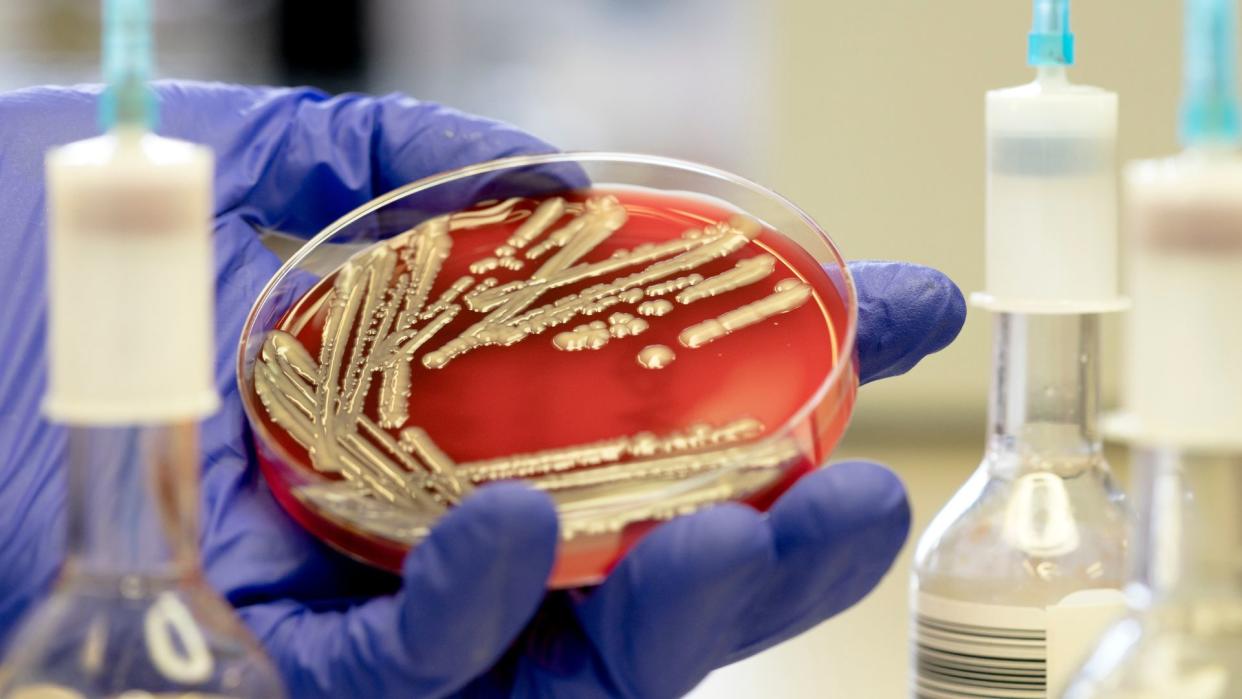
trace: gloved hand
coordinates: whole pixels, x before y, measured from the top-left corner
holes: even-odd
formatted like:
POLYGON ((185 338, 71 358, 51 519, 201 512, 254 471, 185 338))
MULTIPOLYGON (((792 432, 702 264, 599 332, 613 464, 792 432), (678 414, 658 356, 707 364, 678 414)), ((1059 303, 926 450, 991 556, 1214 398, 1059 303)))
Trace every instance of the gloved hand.
MULTIPOLYGON (((432 173, 495 157, 550 150, 546 144, 511 128, 403 97, 328 99, 314 91, 172 83, 159 86, 163 134, 209 144, 218 156, 215 209, 217 381, 225 407, 203 425, 203 548, 207 578, 234 603, 282 670, 292 697, 484 696, 673 697, 690 689, 710 670, 792 637, 856 602, 879 581, 906 538, 910 515, 901 483, 887 469, 868 463, 843 463, 805 477, 764 516, 742 506, 720 506, 661 526, 645 538, 597 589, 544 593, 557 542, 556 514, 547 496, 511 483, 487 487, 445 518, 406 561, 401 579, 366 568, 324 547, 285 516, 258 475, 233 375, 233 353, 248 306, 280 263, 258 241, 256 226, 308 235, 382 191, 432 173)), ((0 650, 21 614, 47 591, 62 557, 64 432, 38 415, 45 374, 45 226, 42 158, 48 147, 96 134, 94 89, 38 88, 0 95, 0 284, 0 335, 5 357, 0 363, 0 650)), ((863 381, 899 374, 955 338, 965 315, 960 292, 935 270, 895 263, 852 264, 861 299, 859 345, 863 381)))

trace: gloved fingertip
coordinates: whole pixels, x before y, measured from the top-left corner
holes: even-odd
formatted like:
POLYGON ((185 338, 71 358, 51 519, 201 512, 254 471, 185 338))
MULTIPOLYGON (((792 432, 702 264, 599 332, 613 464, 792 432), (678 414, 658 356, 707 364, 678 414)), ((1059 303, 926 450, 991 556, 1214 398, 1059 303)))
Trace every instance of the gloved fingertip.
POLYGON ((735 662, 807 630, 858 602, 881 581, 900 551, 910 530, 911 513, 904 486, 896 475, 881 465, 865 462, 846 462, 822 469, 802 478, 773 505, 767 515, 777 557, 777 571, 753 600, 738 643, 724 661, 735 662))
POLYGON ((412 550, 404 564, 400 630, 410 663, 426 674, 433 674, 451 666, 460 683, 481 672, 497 660, 535 612, 544 595, 559 542, 557 512, 551 498, 541 492, 512 482, 483 487, 442 518, 426 539, 412 550))
POLYGON ((608 579, 578 607, 579 622, 596 648, 605 655, 621 697, 671 697, 684 695, 714 668, 736 643, 737 615, 744 612, 744 602, 776 568, 776 556, 769 527, 761 514, 746 506, 730 502, 663 524, 637 544, 608 579), (677 666, 677 672, 668 672, 671 665, 677 666))
POLYGON ((898 549, 908 534, 911 520, 911 511, 905 487, 900 478, 891 470, 879 464, 865 461, 850 461, 832 465, 820 472, 816 500, 823 508, 824 523, 827 527, 840 531, 854 530, 861 526, 881 525, 881 529, 892 534, 898 549))
POLYGON ((642 540, 622 563, 623 572, 633 578, 644 578, 644 582, 672 583, 669 573, 669 565, 694 561, 693 576, 708 579, 717 579, 721 576, 745 577, 752 574, 750 568, 760 568, 774 560, 770 536, 761 514, 749 507, 735 503, 725 503, 686 517, 676 519, 662 526, 642 540))
MULTIPOLYGON (((519 573, 528 578, 539 577, 540 571, 544 571, 544 583, 554 561, 559 528, 556 509, 550 497, 544 493, 516 483, 498 483, 480 489, 443 517, 436 525, 427 540, 415 547, 404 563, 404 575, 408 581, 413 575, 425 580, 432 568, 457 573, 465 572, 462 567, 484 571, 515 558, 521 561, 519 573), (489 556, 496 560, 481 560, 489 556)), ((443 581, 446 586, 453 586, 457 581, 450 578, 443 581)))
POLYGON ((443 526, 462 526, 461 522, 468 522, 474 525, 495 528, 511 544, 534 543, 545 543, 556 538, 559 528, 556 507, 551 497, 545 493, 518 482, 499 482, 478 489, 442 520, 443 526))
POLYGON ((851 263, 850 268, 856 283, 859 306, 859 321, 857 342, 860 364, 860 378, 863 383, 902 374, 910 370, 923 358, 948 346, 958 336, 966 316, 965 299, 956 284, 938 269, 908 263, 867 261, 851 263))
POLYGON ((892 471, 878 464, 858 461, 836 464, 807 477, 777 502, 770 512, 779 555, 801 556, 809 553, 819 559, 816 565, 833 576, 832 608, 824 611, 825 617, 854 604, 873 588, 889 569, 907 539, 911 523, 911 510, 904 485, 892 471))

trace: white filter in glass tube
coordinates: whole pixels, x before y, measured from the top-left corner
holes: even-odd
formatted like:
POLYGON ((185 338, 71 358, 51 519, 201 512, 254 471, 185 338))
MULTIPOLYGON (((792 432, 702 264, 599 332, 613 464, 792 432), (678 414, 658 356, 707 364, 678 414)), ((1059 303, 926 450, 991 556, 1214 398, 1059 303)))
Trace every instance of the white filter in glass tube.
POLYGON ((218 405, 213 376, 213 334, 211 212, 212 155, 205 147, 120 128, 114 133, 54 149, 47 158, 49 221, 49 386, 43 409, 52 419, 77 424, 120 424, 202 418, 218 405))
POLYGON ((1242 161, 1233 156, 1190 153, 1166 160, 1136 163, 1127 170, 1129 213, 1128 267, 1129 287, 1136 306, 1128 319, 1126 417, 1111 427, 1133 440, 1192 448, 1242 448, 1242 318, 1242 161))
POLYGON ((1112 311, 1126 306, 1118 291, 1116 252, 1117 237, 1115 163, 1117 100, 1115 93, 1067 83, 1063 79, 1043 78, 1030 85, 988 92, 986 103, 987 127, 987 270, 985 291, 974 296, 975 302, 993 311, 1036 313, 1082 313, 1112 311))

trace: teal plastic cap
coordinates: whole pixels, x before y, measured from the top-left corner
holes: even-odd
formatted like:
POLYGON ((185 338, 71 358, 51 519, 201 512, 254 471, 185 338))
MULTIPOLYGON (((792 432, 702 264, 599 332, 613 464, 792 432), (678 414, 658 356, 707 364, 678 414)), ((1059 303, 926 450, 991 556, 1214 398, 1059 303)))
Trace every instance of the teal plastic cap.
POLYGON ((1235 145, 1239 139, 1239 120, 1237 86, 1236 0, 1185 0, 1183 90, 1180 117, 1179 136, 1184 146, 1211 145, 1235 145))
POLYGON ((141 127, 149 130, 155 128, 156 110, 154 95, 149 85, 152 63, 152 32, 149 0, 104 0, 102 48, 103 76, 106 85, 100 106, 100 122, 106 130, 119 125, 141 127))
POLYGON ((1074 61, 1074 36, 1070 30, 1069 13, 1069 0, 1034 0, 1032 28, 1028 36, 1028 64, 1035 67, 1044 66, 1065 66, 1072 65, 1074 61))

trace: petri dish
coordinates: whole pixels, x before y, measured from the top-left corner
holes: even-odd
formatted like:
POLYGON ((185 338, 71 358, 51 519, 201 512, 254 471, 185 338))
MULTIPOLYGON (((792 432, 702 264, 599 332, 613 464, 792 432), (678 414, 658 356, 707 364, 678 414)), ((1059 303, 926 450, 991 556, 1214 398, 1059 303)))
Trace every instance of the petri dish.
POLYGON ((858 303, 843 256, 813 220, 784 198, 736 175, 693 163, 652 156, 611 153, 562 153, 501 159, 426 178, 377 198, 331 224, 290 258, 261 292, 244 326, 238 353, 238 379, 262 472, 282 507, 307 530, 352 557, 394 572, 445 512, 488 482, 517 479, 548 493, 558 506, 562 540, 550 587, 596 584, 644 533, 665 520, 731 500, 764 509, 803 475, 824 462, 846 429, 858 386, 855 342, 858 303))

